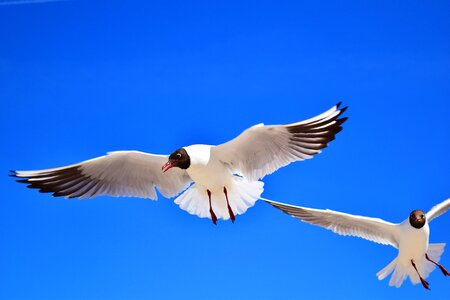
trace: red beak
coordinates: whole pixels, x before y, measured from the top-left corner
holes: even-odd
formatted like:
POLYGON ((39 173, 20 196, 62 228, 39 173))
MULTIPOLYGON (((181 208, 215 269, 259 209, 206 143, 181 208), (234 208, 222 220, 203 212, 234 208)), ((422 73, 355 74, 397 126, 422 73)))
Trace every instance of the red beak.
POLYGON ((174 163, 173 162, 169 160, 162 168, 162 170, 164 173, 173 167, 174 167, 174 163))

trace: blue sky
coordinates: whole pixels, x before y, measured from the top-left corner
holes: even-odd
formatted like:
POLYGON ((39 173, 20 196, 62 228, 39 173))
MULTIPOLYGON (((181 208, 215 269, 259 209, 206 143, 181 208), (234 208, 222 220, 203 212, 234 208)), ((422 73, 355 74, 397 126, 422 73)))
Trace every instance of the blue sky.
MULTIPOLYGON (((0 215, 0 299, 329 299, 404 299, 408 297, 446 298, 450 287, 450 281, 437 270, 430 275, 431 292, 405 282, 401 289, 392 288, 374 275, 397 255, 395 249, 355 238, 343 237, 298 221, 260 201, 233 223, 221 221, 215 227, 210 220, 193 217, 162 196, 158 202, 143 199, 103 197, 81 201, 56 198, 27 189, 6 176, 9 169, 40 169, 79 162, 115 150, 139 150, 154 153, 169 153, 181 146, 197 143, 221 144, 255 123, 277 124, 296 121, 313 116, 340 101, 349 106, 345 128, 323 153, 311 160, 290 165, 265 178, 265 197, 304 206, 337 210, 400 222, 414 209, 427 209, 450 196, 450 128, 448 118, 450 114, 450 4, 446 1, 366 1, 313 3, 309 1, 203 1, 71 1, 0 6, 0 137, 2 141, 0 165, 5 175, 0 179, 2 193, 0 215)), ((432 222, 431 242, 450 242, 450 217, 449 213, 432 222)), ((440 262, 450 268, 450 251, 445 252, 440 262)))

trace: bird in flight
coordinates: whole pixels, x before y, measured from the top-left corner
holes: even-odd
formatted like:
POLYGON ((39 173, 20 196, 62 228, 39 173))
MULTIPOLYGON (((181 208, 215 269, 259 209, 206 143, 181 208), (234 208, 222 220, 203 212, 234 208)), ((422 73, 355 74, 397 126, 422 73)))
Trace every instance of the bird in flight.
POLYGON ((425 280, 437 265, 445 276, 450 276, 450 272, 438 263, 445 247, 445 243, 429 244, 429 222, 446 212, 450 207, 450 198, 434 206, 426 214, 421 210, 413 210, 407 219, 397 225, 380 219, 348 214, 330 210, 322 210, 290 205, 261 198, 269 204, 296 218, 308 223, 326 228, 338 234, 346 236, 355 236, 378 243, 392 246, 398 249, 398 256, 377 274, 378 279, 383 281, 392 271, 393 273, 389 282, 390 286, 400 287, 408 276, 413 284, 421 283, 428 290, 430 284, 425 280))
POLYGON ((321 152, 342 128, 341 126, 348 118, 338 118, 348 107, 341 108, 339 103, 325 112, 307 120, 285 125, 269 125, 259 124, 249 128, 234 139, 218 146, 206 145, 192 145, 180 148, 169 155, 158 155, 135 151, 115 151, 103 156, 71 165, 50 169, 27 171, 12 171, 11 176, 21 178, 16 181, 45 193, 53 193, 53 196, 64 196, 68 198, 91 198, 102 195, 117 196, 126 196, 157 199, 155 186, 163 196, 170 198, 182 193, 175 199, 175 203, 191 214, 204 218, 211 218, 214 225, 220 217, 225 220, 230 219, 234 222, 236 215, 242 214, 258 200, 263 190, 263 182, 258 180, 292 162, 308 159, 321 152))

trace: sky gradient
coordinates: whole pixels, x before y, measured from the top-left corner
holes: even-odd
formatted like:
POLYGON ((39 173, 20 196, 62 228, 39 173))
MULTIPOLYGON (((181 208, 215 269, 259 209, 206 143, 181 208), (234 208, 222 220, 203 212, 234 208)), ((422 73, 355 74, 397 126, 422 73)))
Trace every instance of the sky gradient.
MULTIPOLYGON (((327 2, 205 1, 66 1, 58 2, 0 6, 0 136, 2 143, 0 161, 1 212, 0 216, 0 299, 331 299, 403 299, 417 297, 440 299, 448 297, 450 281, 436 269, 429 277, 431 293, 406 281, 400 289, 388 287, 388 280, 378 281, 375 274, 397 256, 394 248, 336 234, 294 219, 260 201, 234 223, 221 221, 215 226, 208 220, 189 215, 170 200, 160 196, 158 201, 133 198, 100 197, 83 201, 55 198, 26 188, 7 176, 9 169, 40 169, 76 163, 116 150, 136 150, 165 155, 182 146, 196 143, 221 144, 256 123, 277 124, 297 121, 314 116, 340 101, 349 106, 344 129, 323 153, 308 161, 295 163, 264 178, 266 198, 309 207, 324 208, 400 222, 414 209, 427 210, 450 196, 450 120, 450 5, 448 1, 379 1, 327 2)), ((450 242, 450 213, 432 221, 430 242, 450 242)), ((441 264, 450 268, 450 249, 443 253, 441 264)))

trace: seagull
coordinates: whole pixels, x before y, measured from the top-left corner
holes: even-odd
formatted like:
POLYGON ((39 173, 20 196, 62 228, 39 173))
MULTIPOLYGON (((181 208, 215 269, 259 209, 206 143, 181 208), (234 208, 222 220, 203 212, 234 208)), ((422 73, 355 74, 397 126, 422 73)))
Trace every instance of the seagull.
POLYGON ((53 193, 54 197, 62 196, 69 198, 92 198, 103 195, 114 196, 124 196, 157 199, 155 186, 163 196, 169 198, 179 195, 174 201, 181 209, 203 218, 210 218, 215 225, 218 219, 235 221, 236 215, 242 214, 258 200, 263 190, 263 183, 259 179, 292 162, 306 160, 321 152, 342 128, 341 126, 347 118, 338 118, 348 107, 340 108, 341 102, 321 114, 306 120, 285 125, 269 125, 259 124, 247 129, 234 139, 218 146, 198 144, 180 148, 169 155, 158 155, 135 151, 116 151, 100 157, 74 164, 56 168, 28 171, 11 171, 11 176, 21 178, 16 181, 45 193, 53 193))
POLYGON ((286 213, 302 221, 328 229, 338 234, 346 236, 355 236, 378 243, 392 246, 398 249, 398 256, 377 274, 378 279, 383 280, 393 271, 389 284, 398 288, 408 276, 413 284, 421 282, 424 288, 429 289, 429 283, 425 280, 437 265, 445 276, 450 276, 450 272, 438 263, 445 247, 445 243, 429 244, 429 222, 446 212, 450 207, 450 198, 434 206, 426 214, 421 210, 413 210, 407 219, 397 224, 388 222, 381 219, 348 214, 330 210, 322 210, 290 205, 261 198, 263 200, 286 213))

